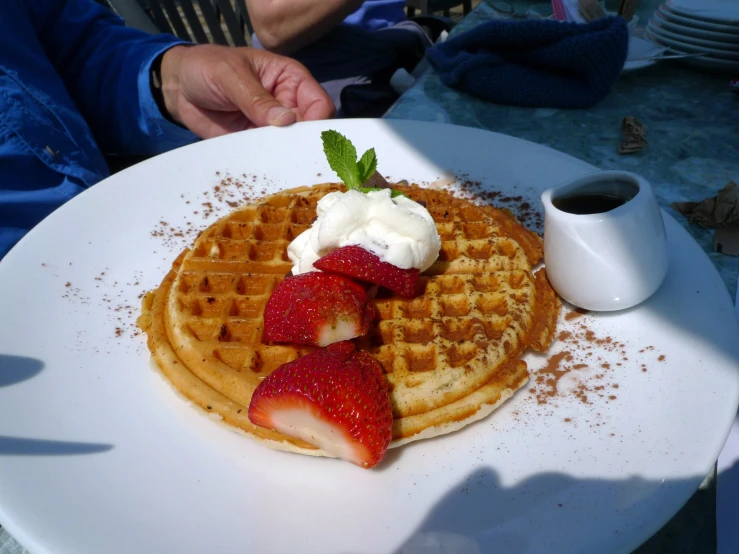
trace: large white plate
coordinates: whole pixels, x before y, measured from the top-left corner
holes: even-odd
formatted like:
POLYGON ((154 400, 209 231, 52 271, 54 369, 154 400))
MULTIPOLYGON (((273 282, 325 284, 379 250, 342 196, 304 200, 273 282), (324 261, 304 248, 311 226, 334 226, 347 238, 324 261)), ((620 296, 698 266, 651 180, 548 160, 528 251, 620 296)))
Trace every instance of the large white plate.
MULTIPOLYGON (((592 166, 547 148, 513 138, 473 129, 424 123, 359 120, 322 122, 252 131, 194 145, 145 162, 94 186, 49 217, 0 262, 0 368, 0 521, 22 543, 38 554, 255 553, 359 553, 627 552, 649 537, 679 509, 710 471, 726 437, 739 400, 739 332, 726 286, 700 247, 675 221, 666 215, 671 267, 663 287, 643 306, 621 313, 587 318, 597 336, 624 342, 627 360, 610 374, 618 381, 617 400, 592 398, 586 405, 573 395, 543 406, 525 389, 491 417, 454 434, 391 452, 379 469, 367 471, 337 460, 317 459, 269 450, 216 423, 187 405, 151 367, 143 336, 115 335, 119 304, 138 305, 140 290, 157 285, 179 249, 151 234, 163 221, 179 227, 203 209, 204 197, 213 187, 227 172, 268 191, 326 180, 331 174, 321 150, 319 131, 332 127, 349 136, 361 151, 375 146, 383 174, 429 182, 456 170, 510 195, 537 196, 544 188, 593 170, 592 166)), ((621 353, 594 348, 595 357, 621 362, 621 353)), ((542 368, 545 358, 529 356, 531 369, 542 368)))
POLYGON ((629 38, 627 58, 621 73, 627 73, 648 67, 658 62, 660 57, 668 48, 660 46, 652 42, 639 37, 631 36, 629 38))
MULTIPOLYGON (((715 48, 709 45, 699 44, 699 42, 706 42, 676 36, 668 31, 665 31, 649 23, 646 30, 659 39, 664 44, 676 47, 683 51, 701 53, 717 58, 739 61, 739 48, 715 48)), ((739 45, 729 45, 732 46, 739 46, 739 45)))
POLYGON ((657 32, 648 26, 645 30, 645 37, 650 40, 656 43, 666 47, 672 52, 679 54, 688 54, 705 53, 706 56, 680 59, 677 59, 678 62, 700 68, 718 72, 732 72, 739 71, 739 59, 737 61, 715 57, 704 48, 693 46, 683 42, 670 39, 662 35, 657 34, 657 32))
POLYGON ((668 21, 690 27, 731 34, 739 32, 739 25, 726 21, 717 22, 712 20, 699 19, 688 15, 683 12, 677 12, 669 7, 666 3, 658 7, 658 12, 666 17, 668 21))
POLYGON ((698 46, 739 53, 739 34, 736 35, 735 42, 715 40, 703 37, 697 37, 692 33, 687 33, 675 30, 675 26, 668 23, 656 12, 648 24, 648 28, 655 30, 664 36, 698 46))
POLYGON ((665 0, 665 6, 678 14, 688 17, 721 23, 726 23, 739 24, 739 4, 734 0, 665 0))
POLYGON ((653 15, 651 21, 658 22, 667 29, 682 35, 698 38, 713 40, 720 42, 724 42, 735 43, 739 42, 739 27, 733 27, 717 25, 684 18, 673 14, 661 6, 653 15))

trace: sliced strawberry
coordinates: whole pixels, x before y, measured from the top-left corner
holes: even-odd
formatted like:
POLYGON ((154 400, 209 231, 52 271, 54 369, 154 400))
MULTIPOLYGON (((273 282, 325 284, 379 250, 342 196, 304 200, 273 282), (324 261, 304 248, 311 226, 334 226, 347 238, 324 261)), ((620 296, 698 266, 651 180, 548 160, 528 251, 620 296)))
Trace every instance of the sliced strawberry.
POLYGON ((312 272, 286 278, 276 286, 265 306, 263 339, 267 341, 286 342, 324 346, 366 334, 370 324, 374 317, 374 309, 368 305, 366 291, 361 285, 344 276, 330 273, 312 272))
POLYGON ((356 350, 352 342, 340 342, 319 350, 281 366, 262 381, 255 390, 249 406, 248 416, 252 423, 297 438, 322 449, 327 453, 366 468, 372 468, 383 458, 392 438, 392 416, 387 384, 380 363, 368 353, 356 350))
POLYGON ((359 246, 353 245, 339 248, 322 257, 312 265, 317 269, 338 273, 380 285, 405 297, 414 297, 420 293, 420 271, 414 268, 408 269, 402 269, 383 261, 375 254, 359 246))

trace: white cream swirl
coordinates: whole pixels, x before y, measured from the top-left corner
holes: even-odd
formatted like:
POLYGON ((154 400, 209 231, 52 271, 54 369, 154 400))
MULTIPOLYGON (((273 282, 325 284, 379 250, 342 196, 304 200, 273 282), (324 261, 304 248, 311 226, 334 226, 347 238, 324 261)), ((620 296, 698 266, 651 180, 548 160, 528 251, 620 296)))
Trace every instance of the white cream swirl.
POLYGON ((390 188, 366 193, 353 190, 329 193, 317 203, 317 219, 312 226, 293 240, 286 251, 294 265, 292 271, 295 275, 315 270, 312 263, 335 249, 345 246, 358 245, 375 254, 383 261, 403 269, 417 268, 422 271, 428 269, 438 257, 441 243, 434 221, 426 208, 405 196, 392 197, 390 188))

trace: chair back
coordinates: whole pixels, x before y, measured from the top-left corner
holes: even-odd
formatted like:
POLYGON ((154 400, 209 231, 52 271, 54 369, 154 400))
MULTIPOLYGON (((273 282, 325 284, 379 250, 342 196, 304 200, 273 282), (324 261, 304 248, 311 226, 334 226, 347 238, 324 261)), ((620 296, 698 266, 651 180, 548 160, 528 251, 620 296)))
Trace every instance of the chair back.
POLYGON ((133 11, 135 4, 147 14, 159 31, 173 34, 180 38, 197 43, 210 43, 237 46, 248 46, 253 31, 244 0, 106 0, 128 23, 125 13, 133 11))
POLYGON ((472 10, 472 0, 406 0, 407 13, 409 17, 414 17, 416 9, 420 10, 422 15, 427 16, 435 12, 443 12, 446 17, 450 17, 450 10, 462 4, 463 6, 463 14, 466 15, 472 10))

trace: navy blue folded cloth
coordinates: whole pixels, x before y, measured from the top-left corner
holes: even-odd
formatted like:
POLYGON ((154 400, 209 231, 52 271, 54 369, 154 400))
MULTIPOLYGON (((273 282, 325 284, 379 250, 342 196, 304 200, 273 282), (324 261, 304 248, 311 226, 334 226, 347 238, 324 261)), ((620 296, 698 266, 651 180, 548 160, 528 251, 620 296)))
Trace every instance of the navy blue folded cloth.
POLYGON ((609 92, 622 70, 628 52, 628 28, 622 17, 608 17, 585 24, 547 20, 533 20, 521 21, 501 20, 489 21, 446 41, 427 51, 429 61, 447 86, 458 88, 495 103, 534 107, 571 108, 589 108, 602 100, 609 92))

